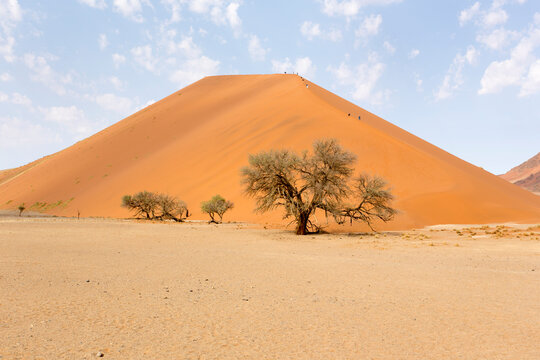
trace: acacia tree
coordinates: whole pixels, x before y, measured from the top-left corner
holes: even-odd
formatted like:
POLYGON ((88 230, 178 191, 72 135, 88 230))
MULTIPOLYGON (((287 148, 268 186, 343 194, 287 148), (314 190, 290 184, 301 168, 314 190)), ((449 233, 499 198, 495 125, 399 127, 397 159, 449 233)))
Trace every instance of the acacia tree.
POLYGON ((152 219, 155 217, 155 213, 158 203, 158 199, 157 195, 151 192, 146 191, 142 191, 137 193, 133 195, 127 195, 123 196, 122 201, 122 206, 127 208, 130 210, 135 211, 136 216, 143 216, 148 219, 152 219))
POLYGON ((184 219, 190 216, 186 203, 172 196, 165 194, 157 194, 157 204, 158 210, 161 214, 157 218, 164 220, 168 219, 180 222, 184 221, 184 219))
POLYGON ((219 194, 214 196, 209 200, 201 203, 201 210, 205 213, 209 214, 210 218, 211 218, 210 223, 222 223, 223 216, 226 212, 234 207, 233 202, 226 200, 219 194), (219 222, 215 219, 216 214, 220 217, 219 222))
POLYGON ((122 199, 122 206, 123 206, 135 212, 136 216, 143 216, 148 219, 173 220, 181 222, 190 215, 187 207, 185 203, 175 197, 166 194, 154 193, 146 191, 142 191, 133 195, 125 195, 122 199))
POLYGON ((371 223, 376 217, 386 222, 393 218, 395 211, 389 204, 393 197, 389 191, 385 189, 385 183, 379 178, 373 178, 363 175, 357 178, 353 187, 349 185, 354 170, 352 165, 356 159, 355 155, 343 149, 335 139, 315 141, 311 156, 305 151, 301 156, 287 150, 277 150, 250 155, 249 166, 242 168, 243 183, 247 194, 255 198, 258 212, 265 212, 282 206, 285 210, 284 218, 292 218, 296 225, 296 233, 300 235, 320 231, 319 227, 311 222, 311 218, 317 209, 323 210, 327 216, 332 215, 338 223, 343 223, 346 219, 364 221, 371 227, 371 223), (347 203, 352 196, 358 199, 358 205, 351 205, 347 203))

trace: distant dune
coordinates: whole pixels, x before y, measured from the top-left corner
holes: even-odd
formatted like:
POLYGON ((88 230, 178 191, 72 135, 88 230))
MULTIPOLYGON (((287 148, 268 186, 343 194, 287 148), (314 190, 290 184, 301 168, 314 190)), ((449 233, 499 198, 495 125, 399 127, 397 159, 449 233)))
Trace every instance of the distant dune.
POLYGON ((540 195, 540 153, 539 153, 520 165, 515 167, 509 171, 505 174, 501 175, 502 178, 511 182, 528 190, 536 193, 540 195))
POLYGON ((298 151, 311 148, 312 141, 319 138, 337 138, 345 148, 358 155, 356 169, 383 176, 391 185, 396 196, 395 206, 400 212, 396 220, 388 224, 375 224, 380 229, 403 229, 436 224, 453 223, 540 222, 540 198, 448 153, 298 76, 280 75, 225 76, 207 77, 177 92, 96 134, 9 176, 4 176, 0 186, 0 208, 14 209, 21 202, 34 209, 65 216, 76 216, 78 210, 85 216, 128 217, 129 213, 120 206, 122 195, 143 190, 166 192, 185 200, 194 214, 193 219, 205 219, 199 208, 200 202, 218 193, 235 202, 235 208, 224 220, 239 220, 274 225, 283 223, 280 211, 263 215, 253 213, 254 202, 244 195, 240 182, 240 168, 247 164, 248 154, 270 149, 287 148, 298 151))

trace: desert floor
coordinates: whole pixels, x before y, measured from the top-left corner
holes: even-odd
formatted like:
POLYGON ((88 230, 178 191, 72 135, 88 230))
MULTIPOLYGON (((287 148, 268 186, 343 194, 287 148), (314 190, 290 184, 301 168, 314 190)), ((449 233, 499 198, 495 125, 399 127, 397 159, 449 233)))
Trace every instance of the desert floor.
POLYGON ((91 359, 99 352, 109 359, 540 359, 540 227, 437 227, 422 230, 377 234, 341 234, 298 237, 284 230, 266 230, 243 224, 208 225, 203 223, 165 224, 118 220, 14 217, 0 215, 0 359, 91 359))

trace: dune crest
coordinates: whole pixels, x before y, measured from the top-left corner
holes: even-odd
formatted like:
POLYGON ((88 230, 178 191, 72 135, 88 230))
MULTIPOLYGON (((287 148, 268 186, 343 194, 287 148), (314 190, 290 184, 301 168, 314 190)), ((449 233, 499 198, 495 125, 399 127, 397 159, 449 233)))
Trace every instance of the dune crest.
POLYGON ((100 132, 64 150, 50 156, 12 178, 4 179, 0 187, 0 207, 9 208, 24 201, 29 206, 46 203, 47 213, 76 217, 78 209, 85 216, 128 217, 129 213, 120 206, 122 195, 144 190, 169 193, 186 201, 195 219, 207 219, 200 211, 200 202, 218 193, 235 202, 235 209, 226 215, 228 220, 275 224, 282 223, 280 211, 263 215, 253 213, 254 202, 245 196, 240 181, 240 168, 247 164, 248 154, 270 149, 287 148, 297 151, 311 148, 312 141, 319 138, 337 138, 344 147, 358 155, 355 169, 384 177, 390 184, 396 197, 395 207, 401 212, 393 223, 375 225, 380 229, 402 229, 436 224, 451 223, 540 222, 540 198, 448 153, 298 76, 277 74, 273 75, 219 76, 207 77, 167 97, 100 132))

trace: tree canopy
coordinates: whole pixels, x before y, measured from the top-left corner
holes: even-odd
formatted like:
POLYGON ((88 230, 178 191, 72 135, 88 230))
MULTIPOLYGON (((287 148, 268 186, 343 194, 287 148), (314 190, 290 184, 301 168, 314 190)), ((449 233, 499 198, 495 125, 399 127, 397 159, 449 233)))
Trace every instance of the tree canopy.
POLYGON ((372 220, 390 221, 397 212, 389 205, 393 198, 383 179, 363 174, 353 179, 354 168, 352 166, 356 159, 355 155, 343 149, 335 139, 319 140, 314 142, 312 155, 304 152, 300 155, 288 150, 273 150, 249 156, 249 166, 242 168, 243 183, 247 194, 256 199, 256 212, 266 212, 282 206, 285 211, 284 218, 292 218, 296 225, 296 233, 302 235, 320 230, 320 226, 313 223, 311 219, 317 209, 324 211, 326 215, 333 216, 338 223, 344 223, 347 219, 366 222, 372 229, 372 220))
POLYGON ((122 199, 122 206, 134 211, 137 217, 142 216, 147 219, 170 220, 174 220, 180 222, 189 216, 188 208, 184 202, 172 196, 165 194, 154 193, 146 191, 142 191, 132 195, 125 195, 122 199))
POLYGON ((234 205, 232 202, 225 199, 219 194, 214 196, 209 200, 201 203, 201 208, 202 212, 209 214, 211 223, 218 223, 216 219, 216 215, 219 216, 219 223, 223 221, 223 216, 226 212, 234 207, 234 205))

